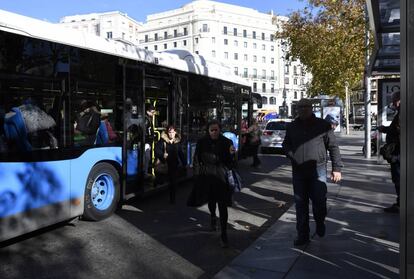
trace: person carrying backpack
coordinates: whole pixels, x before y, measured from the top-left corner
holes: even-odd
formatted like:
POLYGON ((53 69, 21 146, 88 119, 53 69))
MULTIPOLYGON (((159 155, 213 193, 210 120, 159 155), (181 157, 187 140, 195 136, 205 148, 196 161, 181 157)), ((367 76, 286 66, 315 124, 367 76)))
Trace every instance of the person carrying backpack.
POLYGON ((81 146, 89 145, 93 145, 95 142, 97 133, 100 123, 100 113, 97 107, 93 102, 89 101, 83 100, 80 105, 80 112, 77 117, 76 125, 75 129, 75 133, 79 133, 82 137, 79 143, 81 146))

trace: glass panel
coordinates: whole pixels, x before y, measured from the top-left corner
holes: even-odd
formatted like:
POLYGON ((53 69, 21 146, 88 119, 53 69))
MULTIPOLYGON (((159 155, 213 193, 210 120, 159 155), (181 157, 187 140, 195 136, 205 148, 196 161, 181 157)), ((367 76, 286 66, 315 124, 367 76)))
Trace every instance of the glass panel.
POLYGON ((395 26, 399 26, 400 22, 400 1, 398 0, 380 0, 379 2, 380 16, 381 25, 384 27, 395 26))
POLYGON ((287 123, 282 121, 278 122, 269 122, 266 127, 266 130, 286 130, 286 127, 287 123))
POLYGON ((397 33, 385 33, 381 34, 382 41, 382 45, 385 46, 399 46, 400 44, 400 34, 399 32, 397 33))

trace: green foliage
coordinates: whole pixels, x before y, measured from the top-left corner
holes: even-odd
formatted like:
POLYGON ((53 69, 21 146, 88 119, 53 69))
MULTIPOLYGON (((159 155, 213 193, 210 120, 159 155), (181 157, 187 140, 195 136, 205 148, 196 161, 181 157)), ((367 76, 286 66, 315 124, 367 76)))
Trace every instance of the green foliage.
POLYGON ((284 58, 293 60, 299 59, 307 71, 313 75, 312 81, 308 86, 308 94, 315 95, 322 93, 344 97, 345 93, 344 85, 347 81, 351 89, 359 87, 363 78, 365 65, 365 21, 364 10, 365 0, 308 0, 308 5, 304 9, 291 13, 289 21, 281 23, 280 30, 276 35, 282 42, 286 50, 284 58))

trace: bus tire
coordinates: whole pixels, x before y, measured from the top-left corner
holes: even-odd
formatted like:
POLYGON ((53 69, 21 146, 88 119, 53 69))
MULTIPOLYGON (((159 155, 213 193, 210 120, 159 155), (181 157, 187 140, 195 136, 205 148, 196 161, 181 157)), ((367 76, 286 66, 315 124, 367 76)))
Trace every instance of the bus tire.
POLYGON ((120 179, 119 174, 115 168, 109 163, 99 163, 93 167, 89 174, 85 188, 84 209, 83 217, 87 220, 96 221, 102 220, 110 216, 115 210, 119 201, 120 195, 120 179))

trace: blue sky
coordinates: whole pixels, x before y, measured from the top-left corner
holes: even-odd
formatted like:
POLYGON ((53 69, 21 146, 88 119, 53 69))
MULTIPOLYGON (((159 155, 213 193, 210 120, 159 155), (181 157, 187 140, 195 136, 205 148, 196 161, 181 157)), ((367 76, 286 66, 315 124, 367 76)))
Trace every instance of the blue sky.
MULTIPOLYGON (((192 1, 190 0, 98 0, 0 0, 0 9, 52 22, 58 22, 60 18, 66 15, 82 14, 96 12, 102 12, 118 10, 127 14, 136 20, 142 22, 146 21, 146 15, 165 11, 178 8, 192 1)), ((307 1, 299 0, 220 0, 219 2, 234 4, 255 9, 261 12, 266 12, 273 10, 275 14, 286 15, 295 10, 304 6, 307 1)))

